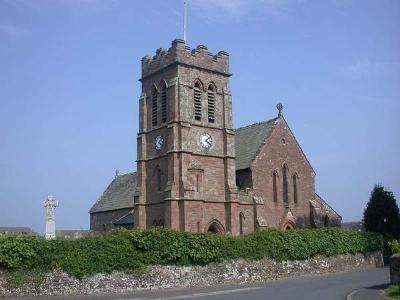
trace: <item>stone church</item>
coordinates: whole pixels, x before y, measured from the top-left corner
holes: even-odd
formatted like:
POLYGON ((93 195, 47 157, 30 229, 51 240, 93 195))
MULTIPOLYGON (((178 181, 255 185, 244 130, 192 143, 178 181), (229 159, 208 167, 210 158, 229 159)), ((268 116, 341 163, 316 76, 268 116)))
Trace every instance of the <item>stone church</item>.
POLYGON ((228 233, 234 236, 268 228, 288 229, 299 228, 315 228, 327 226, 340 226, 341 218, 315 191, 315 172, 284 118, 282 104, 277 104, 278 116, 269 120, 234 129, 232 119, 232 98, 229 87, 229 54, 221 51, 214 55, 201 45, 191 50, 183 40, 176 39, 169 49, 158 49, 155 56, 142 58, 141 95, 139 101, 139 130, 137 138, 137 172, 121 175, 117 175, 90 210, 90 225, 92 231, 106 231, 117 227, 140 228, 163 226, 182 231, 199 232, 228 233))

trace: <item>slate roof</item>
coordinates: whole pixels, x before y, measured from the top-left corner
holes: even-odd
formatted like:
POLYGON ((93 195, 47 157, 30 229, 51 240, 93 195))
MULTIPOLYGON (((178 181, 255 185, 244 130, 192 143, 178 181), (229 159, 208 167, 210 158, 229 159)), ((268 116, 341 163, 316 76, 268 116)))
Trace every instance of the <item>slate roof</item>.
POLYGON ((315 200, 319 201, 324 207, 325 209, 329 211, 333 214, 338 218, 341 220, 342 220, 341 214, 340 216, 319 194, 315 193, 315 200))
POLYGON ((32 233, 32 232, 31 228, 27 227, 0 227, 0 234, 27 234, 32 233))
POLYGON ((101 196, 97 201, 92 207, 89 212, 93 213, 114 210, 126 208, 133 208, 134 194, 137 184, 137 172, 117 176, 110 184, 101 196))
POLYGON ((112 223, 115 225, 133 225, 134 223, 134 221, 133 210, 131 211, 117 220, 112 223))
POLYGON ((267 121, 257 123, 247 126, 236 129, 236 142, 235 146, 236 150, 236 170, 240 170, 250 168, 251 163, 255 158, 259 150, 272 131, 279 118, 278 117, 267 121))

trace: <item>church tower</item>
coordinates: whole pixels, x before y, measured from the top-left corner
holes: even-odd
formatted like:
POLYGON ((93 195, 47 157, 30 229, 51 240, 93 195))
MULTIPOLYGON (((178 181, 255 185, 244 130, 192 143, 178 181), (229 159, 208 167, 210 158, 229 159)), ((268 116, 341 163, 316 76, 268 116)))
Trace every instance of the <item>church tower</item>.
POLYGON ((194 49, 188 48, 183 40, 176 39, 168 50, 158 49, 154 57, 145 56, 142 60, 142 91, 139 101, 139 126, 137 154, 137 187, 134 200, 134 227, 145 228, 153 226, 165 226, 178 230, 194 232, 213 232, 239 234, 238 223, 238 203, 235 173, 235 136, 232 126, 232 102, 229 87, 229 54, 221 50, 217 55, 211 54, 205 46, 199 46, 194 49))

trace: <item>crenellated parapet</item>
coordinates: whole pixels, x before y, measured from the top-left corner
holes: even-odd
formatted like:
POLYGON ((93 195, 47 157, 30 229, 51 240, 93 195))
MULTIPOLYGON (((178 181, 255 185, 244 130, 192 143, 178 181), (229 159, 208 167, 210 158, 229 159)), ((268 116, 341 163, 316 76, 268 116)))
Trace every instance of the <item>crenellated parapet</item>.
POLYGON ((185 45, 184 39, 177 39, 172 42, 170 49, 164 49, 160 48, 156 51, 156 55, 152 57, 146 56, 142 58, 142 79, 168 66, 176 63, 209 70, 229 76, 229 54, 224 51, 220 51, 215 55, 209 52, 207 47, 203 45, 200 45, 193 49, 185 45))

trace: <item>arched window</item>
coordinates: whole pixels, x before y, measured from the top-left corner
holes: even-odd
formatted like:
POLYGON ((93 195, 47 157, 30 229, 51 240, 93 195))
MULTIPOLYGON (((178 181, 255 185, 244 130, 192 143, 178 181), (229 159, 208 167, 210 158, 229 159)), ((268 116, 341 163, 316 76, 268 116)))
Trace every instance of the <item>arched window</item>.
POLYGON ((329 217, 328 215, 325 215, 324 220, 324 227, 329 227, 330 222, 329 217))
POLYGON ((162 191, 162 174, 160 168, 157 168, 157 191, 162 191))
POLYGON ((157 120, 158 114, 158 106, 157 108, 158 102, 158 94, 157 90, 155 86, 153 86, 152 93, 152 126, 157 126, 158 122, 158 118, 157 120))
POLYGON ((286 163, 283 167, 282 172, 282 185, 283 201, 286 203, 288 203, 288 189, 287 172, 287 168, 286 163))
POLYGON ((214 89, 212 85, 211 84, 208 88, 207 94, 208 106, 208 122, 210 123, 214 123, 215 121, 215 96, 214 89))
POLYGON ((194 114, 195 120, 201 121, 202 114, 201 113, 201 87, 199 83, 197 81, 194 87, 194 114))
POLYGON ((277 173, 276 170, 273 174, 272 183, 273 193, 273 201, 276 202, 278 201, 277 184, 277 173))
POLYGON ((161 117, 162 123, 165 123, 167 120, 167 87, 165 81, 162 81, 161 88, 161 117))
POLYGON ((298 201, 297 186, 297 176, 295 173, 292 178, 293 184, 293 199, 294 203, 297 203, 298 201))

